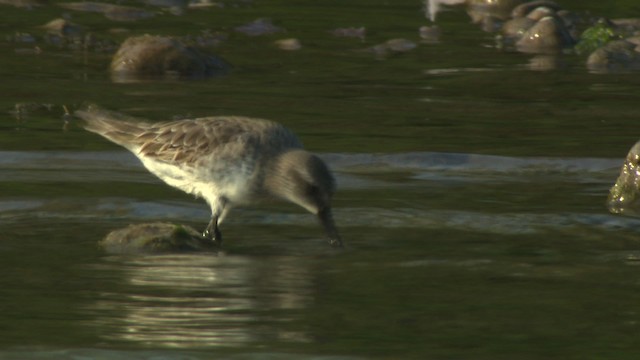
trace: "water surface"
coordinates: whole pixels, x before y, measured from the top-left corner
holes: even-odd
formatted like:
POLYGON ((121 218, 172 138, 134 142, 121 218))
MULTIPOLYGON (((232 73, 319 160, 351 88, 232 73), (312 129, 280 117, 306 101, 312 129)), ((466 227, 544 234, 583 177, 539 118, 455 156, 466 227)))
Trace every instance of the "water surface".
MULTIPOLYGON (((0 109, 4 109, 0 131, 0 358, 50 359, 69 358, 263 358, 592 359, 636 359, 639 355, 640 290, 640 220, 608 214, 604 202, 628 149, 637 139, 638 73, 590 74, 576 55, 562 55, 562 67, 549 71, 533 71, 531 56, 495 49, 493 38, 470 23, 463 9, 457 7, 437 15, 443 38, 436 44, 419 43, 417 27, 427 24, 420 1, 383 2, 226 2, 226 7, 187 11, 182 15, 136 3, 156 16, 132 22, 112 22, 100 14, 71 12, 51 4, 30 10, 1 6, 0 109), (167 186, 148 173, 131 154, 63 119, 62 104, 71 109, 87 101, 153 121, 194 116, 230 114, 269 118, 288 125, 335 170, 339 186, 334 215, 348 247, 343 251, 330 250, 314 217, 292 206, 275 203, 233 210, 224 225, 225 249, 218 255, 193 254, 110 256, 96 245, 110 231, 132 223, 170 221, 203 228, 210 217, 206 204, 167 186), (230 37, 214 50, 235 66, 228 76, 199 80, 114 83, 107 74, 111 52, 71 50, 37 42, 15 42, 16 32, 43 36, 38 26, 67 13, 73 21, 116 43, 129 34, 197 35, 206 30, 226 32, 230 37), (413 51, 381 58, 362 50, 398 36, 420 44, 413 51), (287 33, 249 38, 230 29, 266 16, 287 33), (366 26, 366 39, 332 37, 330 29, 366 26), (291 53, 276 49, 273 40, 298 37, 304 47, 291 53), (32 110, 16 117, 15 104, 52 104, 51 109, 32 110), (41 53, 23 51, 39 46, 41 53)), ((615 17, 640 15, 633 2, 562 1, 567 8, 615 17)))

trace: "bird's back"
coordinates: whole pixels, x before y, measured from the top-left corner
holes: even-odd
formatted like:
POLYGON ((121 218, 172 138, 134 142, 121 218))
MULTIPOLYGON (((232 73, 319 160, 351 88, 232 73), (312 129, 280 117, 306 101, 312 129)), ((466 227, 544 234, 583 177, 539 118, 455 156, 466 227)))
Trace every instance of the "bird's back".
POLYGON ((86 121, 85 128, 106 138, 130 150, 139 157, 170 163, 179 163, 185 166, 193 165, 203 158, 218 157, 228 158, 235 156, 242 157, 248 154, 267 156, 291 148, 301 148, 302 144, 292 132, 280 124, 267 120, 233 116, 219 116, 154 123, 135 121, 131 118, 123 118, 120 114, 98 109, 77 111, 76 115, 86 121))

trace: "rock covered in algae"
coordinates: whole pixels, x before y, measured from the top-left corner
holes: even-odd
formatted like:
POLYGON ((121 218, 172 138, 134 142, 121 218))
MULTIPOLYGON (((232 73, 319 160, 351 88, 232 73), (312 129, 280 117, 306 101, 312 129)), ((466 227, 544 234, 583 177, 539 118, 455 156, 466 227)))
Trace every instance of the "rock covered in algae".
POLYGON ((99 244, 107 253, 118 254, 153 253, 198 252, 214 251, 217 250, 217 246, 210 240, 202 237, 200 233, 191 227, 183 225, 179 225, 157 222, 159 223, 150 223, 130 225, 124 228, 115 230, 109 233, 99 244))
POLYGON ((110 68, 113 81, 125 81, 156 76, 191 77, 203 77, 217 75, 225 73, 229 70, 230 66, 222 59, 212 55, 208 55, 193 47, 187 45, 175 38, 159 36, 145 35, 132 37, 124 41, 112 59, 110 68))
POLYGON ((610 191, 607 203, 608 208, 612 213, 627 214, 632 214, 636 215, 640 214, 640 141, 638 141, 630 150, 621 169, 620 174, 616 182, 610 191))

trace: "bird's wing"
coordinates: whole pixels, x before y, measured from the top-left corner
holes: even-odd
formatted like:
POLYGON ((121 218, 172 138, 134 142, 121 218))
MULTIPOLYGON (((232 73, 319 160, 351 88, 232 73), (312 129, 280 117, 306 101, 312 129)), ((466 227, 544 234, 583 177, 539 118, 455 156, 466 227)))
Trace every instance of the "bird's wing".
POLYGON ((249 141, 254 135, 251 127, 247 127, 245 122, 232 121, 232 118, 218 117, 183 120, 153 124, 145 131, 136 136, 135 141, 140 155, 166 162, 175 162, 192 163, 202 156, 213 153, 225 146, 249 141))
POLYGON ((106 138, 128 149, 137 155, 165 162, 180 162, 186 165, 212 154, 222 154, 230 156, 240 153, 275 151, 287 148, 302 146, 294 134, 279 124, 266 120, 232 116, 220 116, 155 123, 141 122, 117 113, 96 108, 75 111, 75 115, 85 120, 85 128, 106 138))

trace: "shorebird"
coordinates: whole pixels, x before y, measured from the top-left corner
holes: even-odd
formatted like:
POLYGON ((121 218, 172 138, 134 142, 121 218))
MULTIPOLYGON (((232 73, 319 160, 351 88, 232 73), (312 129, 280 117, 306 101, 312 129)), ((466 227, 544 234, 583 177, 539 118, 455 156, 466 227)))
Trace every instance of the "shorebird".
POLYGON ((211 208, 212 217, 202 236, 218 243, 222 242, 220 226, 231 208, 237 205, 250 205, 264 198, 274 197, 296 204, 316 215, 324 228, 331 246, 342 247, 342 242, 332 217, 331 200, 336 188, 334 177, 325 163, 317 156, 306 151, 294 133, 282 125, 268 120, 234 116, 216 116, 156 123, 143 122, 127 116, 95 107, 89 107, 74 114, 85 121, 84 127, 127 149, 137 156, 148 170, 169 185, 204 199, 211 208))

